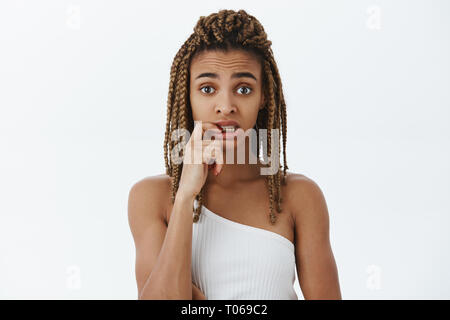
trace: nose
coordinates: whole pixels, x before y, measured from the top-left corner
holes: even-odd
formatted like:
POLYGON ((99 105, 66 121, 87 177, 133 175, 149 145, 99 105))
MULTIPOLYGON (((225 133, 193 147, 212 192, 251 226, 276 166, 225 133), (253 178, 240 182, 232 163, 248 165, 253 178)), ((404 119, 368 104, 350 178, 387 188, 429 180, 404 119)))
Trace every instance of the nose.
POLYGON ((216 104, 216 108, 215 109, 216 113, 222 113, 223 115, 227 115, 231 113, 235 113, 236 111, 236 107, 231 98, 228 94, 224 94, 222 97, 222 99, 219 99, 216 104))
POLYGON ((221 113, 225 115, 227 115, 231 113, 235 113, 235 107, 229 106, 219 106, 217 109, 216 113, 221 113))

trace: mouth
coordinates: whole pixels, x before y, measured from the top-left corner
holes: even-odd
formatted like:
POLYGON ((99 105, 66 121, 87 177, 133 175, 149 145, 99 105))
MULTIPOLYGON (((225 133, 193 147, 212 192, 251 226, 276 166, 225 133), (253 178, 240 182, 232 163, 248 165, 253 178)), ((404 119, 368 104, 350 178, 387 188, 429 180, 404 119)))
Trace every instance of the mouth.
POLYGON ((222 131, 222 138, 226 140, 234 140, 234 138, 238 136, 239 131, 240 127, 238 126, 234 126, 230 125, 222 126, 219 125, 222 131))
POLYGON ((240 126, 238 122, 234 120, 220 120, 213 123, 218 127, 224 132, 233 132, 237 130, 240 126))
POLYGON ((220 120, 213 123, 222 131, 222 137, 224 140, 233 139, 237 136, 240 131, 240 126, 238 122, 234 120, 228 119, 230 120, 220 120))
POLYGON ((222 133, 233 133, 240 127, 233 125, 224 125, 220 126, 220 125, 218 126, 222 129, 222 133))

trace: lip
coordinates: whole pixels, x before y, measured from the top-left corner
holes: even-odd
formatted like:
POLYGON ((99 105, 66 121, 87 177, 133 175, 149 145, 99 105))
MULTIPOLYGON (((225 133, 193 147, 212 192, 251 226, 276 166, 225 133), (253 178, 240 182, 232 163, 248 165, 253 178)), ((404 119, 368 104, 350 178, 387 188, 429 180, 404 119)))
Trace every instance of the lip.
POLYGON ((220 120, 213 123, 215 124, 221 128, 223 127, 221 126, 235 126, 236 128, 240 128, 240 127, 239 123, 233 120, 220 120))

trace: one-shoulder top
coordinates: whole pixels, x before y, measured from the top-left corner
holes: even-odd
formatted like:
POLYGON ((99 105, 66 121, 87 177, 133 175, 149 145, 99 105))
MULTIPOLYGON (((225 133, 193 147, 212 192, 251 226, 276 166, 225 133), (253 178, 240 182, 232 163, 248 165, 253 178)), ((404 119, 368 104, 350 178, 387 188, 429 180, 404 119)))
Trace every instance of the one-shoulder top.
MULTIPOLYGON (((192 251, 192 281, 202 292, 208 300, 265 300, 298 300, 294 287, 296 265, 295 260, 295 248, 292 242, 278 233, 238 223, 215 214, 204 206, 202 206, 199 220, 193 224, 192 251)), ((194 207, 198 207, 198 202, 194 199, 194 207)))

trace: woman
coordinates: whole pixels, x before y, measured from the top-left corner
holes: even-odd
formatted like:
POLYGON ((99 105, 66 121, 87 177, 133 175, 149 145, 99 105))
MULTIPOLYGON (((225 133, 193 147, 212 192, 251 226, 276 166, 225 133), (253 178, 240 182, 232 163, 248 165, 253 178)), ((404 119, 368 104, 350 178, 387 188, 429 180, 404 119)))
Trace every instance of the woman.
POLYGON ((200 17, 193 33, 178 51, 172 64, 168 98, 167 120, 164 147, 166 174, 146 178, 136 183, 130 190, 128 216, 136 248, 136 276, 139 299, 298 299, 293 287, 296 269, 304 299, 341 299, 337 269, 329 240, 329 220, 326 202, 318 185, 306 176, 286 171, 286 110, 281 81, 267 35, 258 20, 244 11, 222 10, 206 17, 200 17), (282 135, 284 166, 280 166, 279 142, 282 135), (256 132, 257 149, 254 137, 247 133, 256 132), (260 140, 264 149, 260 153, 260 140))

